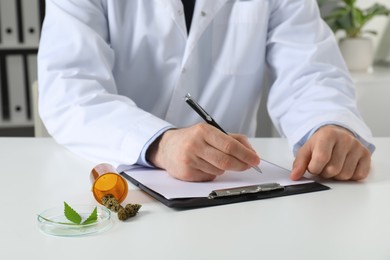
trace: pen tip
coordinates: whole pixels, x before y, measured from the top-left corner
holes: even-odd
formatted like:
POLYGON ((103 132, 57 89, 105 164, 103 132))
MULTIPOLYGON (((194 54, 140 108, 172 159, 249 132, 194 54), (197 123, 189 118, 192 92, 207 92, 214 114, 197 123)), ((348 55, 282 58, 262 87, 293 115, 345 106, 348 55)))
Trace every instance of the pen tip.
POLYGON ((253 169, 255 169, 257 172, 262 173, 261 169, 257 166, 254 166, 253 169))

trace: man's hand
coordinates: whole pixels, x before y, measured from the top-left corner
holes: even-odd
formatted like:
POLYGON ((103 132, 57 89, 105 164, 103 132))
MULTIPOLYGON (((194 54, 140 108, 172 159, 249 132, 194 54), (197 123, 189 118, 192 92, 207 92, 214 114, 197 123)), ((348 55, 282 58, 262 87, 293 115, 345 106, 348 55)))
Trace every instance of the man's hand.
POLYGON ((172 176, 178 179, 186 181, 209 181, 224 173, 227 170, 242 171, 247 169, 260 163, 260 159, 249 143, 245 136, 236 134, 227 135, 216 128, 205 123, 202 123, 188 128, 169 130, 165 133, 149 147, 147 154, 147 159, 155 166, 166 170, 172 176))
POLYGON ((312 174, 320 176, 327 179, 331 178, 337 180, 361 180, 367 177, 370 169, 371 157, 369 150, 360 143, 351 132, 341 127, 329 125, 321 128, 313 134, 313 135, 301 148, 298 153, 294 162, 292 171, 290 176, 292 180, 298 180, 303 176, 306 170, 312 174))

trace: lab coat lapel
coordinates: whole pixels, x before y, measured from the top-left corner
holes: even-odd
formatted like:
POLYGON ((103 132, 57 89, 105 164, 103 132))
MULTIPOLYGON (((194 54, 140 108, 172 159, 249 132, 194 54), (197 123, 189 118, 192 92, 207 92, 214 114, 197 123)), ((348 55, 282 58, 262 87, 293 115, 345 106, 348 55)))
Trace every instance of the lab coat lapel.
POLYGON ((185 22, 184 11, 184 9, 181 0, 155 0, 156 4, 163 4, 167 10, 169 14, 182 34, 184 38, 187 38, 187 30, 185 22))
MULTIPOLYGON (((221 8, 228 0, 196 0, 196 5, 194 11, 190 32, 187 39, 185 51, 184 56, 182 62, 182 72, 185 71, 185 67, 187 63, 188 59, 194 49, 198 43, 201 36, 214 18, 218 12, 221 8)), ((185 84, 186 78, 187 73, 182 73, 178 79, 176 83, 176 88, 173 95, 167 112, 166 120, 176 125, 179 125, 184 122, 177 122, 177 118, 181 118, 182 109, 180 109, 183 103, 177 100, 183 100, 184 95, 187 93, 187 89, 182 87, 188 85, 185 84)))
POLYGON ((189 36, 188 35, 188 40, 185 53, 183 59, 182 65, 184 66, 188 58, 199 39, 204 31, 216 15, 221 8, 228 0, 197 0, 193 16, 191 28, 189 36))

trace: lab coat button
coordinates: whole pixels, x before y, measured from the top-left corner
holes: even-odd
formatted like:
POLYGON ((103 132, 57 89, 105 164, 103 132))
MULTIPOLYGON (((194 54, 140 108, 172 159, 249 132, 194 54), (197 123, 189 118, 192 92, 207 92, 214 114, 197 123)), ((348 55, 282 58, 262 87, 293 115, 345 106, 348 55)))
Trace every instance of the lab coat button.
POLYGON ((182 10, 179 10, 177 11, 178 15, 181 15, 179 16, 183 15, 183 11, 182 10))
POLYGON ((206 12, 202 11, 201 12, 201 16, 206 16, 206 12))

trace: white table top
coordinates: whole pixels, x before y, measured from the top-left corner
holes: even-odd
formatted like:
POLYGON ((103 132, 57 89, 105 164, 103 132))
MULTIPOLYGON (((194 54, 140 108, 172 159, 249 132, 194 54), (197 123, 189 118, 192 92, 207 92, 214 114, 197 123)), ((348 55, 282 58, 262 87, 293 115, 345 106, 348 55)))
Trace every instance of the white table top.
MULTIPOLYGON (((373 259, 377 260, 390 259, 390 158, 390 138, 374 138, 377 149, 374 154, 372 172, 366 181, 361 183, 324 181, 332 190, 207 208, 180 211, 168 208, 129 184, 129 195, 125 202, 139 203, 143 205, 139 214, 134 218, 126 222, 119 222, 114 214, 112 227, 105 232, 82 237, 57 237, 44 234, 37 227, 36 214, 48 208, 62 206, 63 200, 71 204, 90 204, 97 205, 90 190, 89 172, 95 164, 84 160, 72 154, 49 138, 0 138, 0 209, 0 259, 67 259, 181 259, 327 259, 373 259)), ((284 139, 253 139, 253 144, 263 158, 284 166, 290 168, 293 158, 284 139)))

